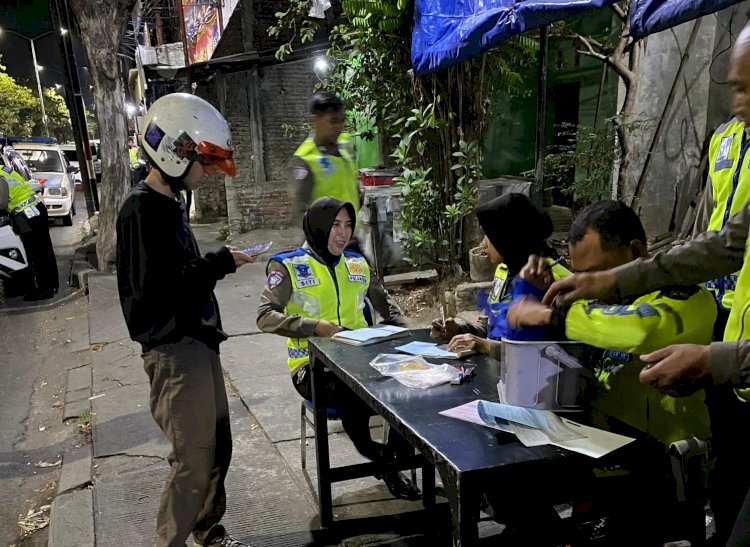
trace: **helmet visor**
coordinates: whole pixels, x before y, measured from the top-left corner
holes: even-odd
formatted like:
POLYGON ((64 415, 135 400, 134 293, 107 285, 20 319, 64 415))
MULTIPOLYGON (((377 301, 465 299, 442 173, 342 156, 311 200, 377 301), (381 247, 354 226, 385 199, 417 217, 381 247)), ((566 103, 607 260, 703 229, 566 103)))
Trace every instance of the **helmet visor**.
POLYGON ((210 165, 226 174, 227 176, 236 177, 236 166, 233 157, 233 153, 231 149, 226 149, 214 144, 202 140, 198 145, 198 159, 202 165, 210 165))

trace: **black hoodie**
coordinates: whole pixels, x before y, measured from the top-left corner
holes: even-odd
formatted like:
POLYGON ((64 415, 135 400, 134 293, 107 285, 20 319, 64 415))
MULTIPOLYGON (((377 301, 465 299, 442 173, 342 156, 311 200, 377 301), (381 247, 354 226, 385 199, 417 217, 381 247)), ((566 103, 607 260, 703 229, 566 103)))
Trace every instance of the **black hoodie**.
POLYGON ((503 258, 511 276, 518 274, 521 268, 527 263, 530 254, 548 254, 550 250, 545 241, 552 234, 553 227, 550 217, 536 206, 526 195, 518 193, 510 193, 498 197, 476 208, 475 211, 481 227, 494 247, 503 258))

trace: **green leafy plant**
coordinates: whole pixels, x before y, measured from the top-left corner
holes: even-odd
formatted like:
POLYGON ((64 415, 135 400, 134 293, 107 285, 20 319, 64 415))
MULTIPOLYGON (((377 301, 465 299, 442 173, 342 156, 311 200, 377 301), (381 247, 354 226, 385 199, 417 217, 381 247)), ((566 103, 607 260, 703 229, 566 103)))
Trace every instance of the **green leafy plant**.
POLYGON ((614 125, 609 120, 601 127, 595 129, 584 125, 562 124, 557 127, 557 135, 563 143, 549 147, 544 161, 545 175, 550 189, 558 189, 564 194, 568 194, 577 202, 588 203, 611 196, 613 169, 615 164, 619 159, 619 148, 616 141, 616 133, 614 125))

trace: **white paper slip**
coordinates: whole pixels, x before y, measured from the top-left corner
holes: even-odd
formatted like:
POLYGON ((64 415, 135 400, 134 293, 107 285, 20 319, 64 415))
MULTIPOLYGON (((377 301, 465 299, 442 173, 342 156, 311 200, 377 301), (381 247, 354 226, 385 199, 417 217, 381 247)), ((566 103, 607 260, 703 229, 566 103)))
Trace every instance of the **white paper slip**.
POLYGON ((574 422, 565 418, 560 418, 566 426, 572 428, 577 428, 586 436, 579 439, 557 443, 552 443, 557 446, 595 458, 599 458, 634 441, 635 439, 606 431, 574 422))
POLYGON ((457 419, 488 427, 490 427, 511 433, 513 432, 509 425, 500 423, 491 424, 483 421, 478 412, 477 407, 480 401, 476 400, 456 407, 439 412, 440 415, 457 419))

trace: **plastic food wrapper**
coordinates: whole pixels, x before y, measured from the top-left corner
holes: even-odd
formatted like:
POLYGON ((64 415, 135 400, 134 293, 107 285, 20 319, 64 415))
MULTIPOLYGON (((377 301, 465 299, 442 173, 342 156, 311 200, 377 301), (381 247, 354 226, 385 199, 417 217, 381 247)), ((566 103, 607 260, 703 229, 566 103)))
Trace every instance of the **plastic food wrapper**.
POLYGON ((402 384, 411 388, 424 389, 450 382, 453 377, 460 371, 447 363, 438 365, 429 363, 420 357, 400 354, 380 354, 375 358, 369 364, 383 375, 393 377, 402 384))

